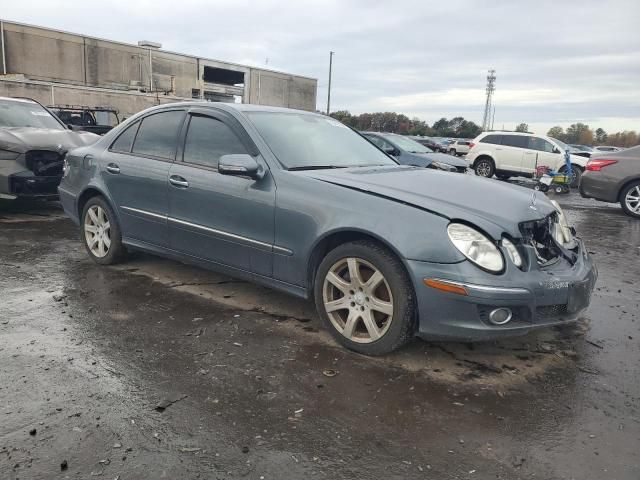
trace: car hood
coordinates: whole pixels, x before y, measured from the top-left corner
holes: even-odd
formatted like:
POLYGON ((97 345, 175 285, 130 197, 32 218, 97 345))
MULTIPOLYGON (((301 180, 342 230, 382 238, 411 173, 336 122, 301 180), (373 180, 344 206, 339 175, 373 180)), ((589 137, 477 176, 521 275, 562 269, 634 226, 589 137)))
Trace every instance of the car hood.
POLYGON ((475 224, 498 240, 504 231, 515 238, 520 238, 519 223, 540 220, 555 211, 555 207, 544 194, 522 187, 495 180, 466 175, 454 175, 450 173, 405 166, 392 166, 390 167, 368 167, 341 169, 301 171, 297 173, 322 181, 413 206, 453 220, 462 220, 475 224))
POLYGON ((468 165, 467 161, 451 155, 442 153, 435 153, 427 153, 411 154, 413 155, 429 159, 432 162, 437 162, 447 164, 456 167, 467 167, 468 165))
POLYGON ((92 133, 67 130, 47 129, 28 127, 17 127, 15 128, 0 128, 0 149, 8 150, 20 153, 24 153, 30 150, 58 150, 65 152, 71 149, 92 144, 102 137, 92 133))

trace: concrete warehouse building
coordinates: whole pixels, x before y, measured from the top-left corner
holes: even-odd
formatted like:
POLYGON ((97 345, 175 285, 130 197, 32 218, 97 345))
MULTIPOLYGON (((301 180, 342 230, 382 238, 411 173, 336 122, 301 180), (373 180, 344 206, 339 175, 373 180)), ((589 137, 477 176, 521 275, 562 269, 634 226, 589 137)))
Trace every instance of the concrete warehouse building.
POLYGON ((121 119, 154 105, 196 98, 211 101, 236 102, 287 107, 313 111, 316 107, 317 79, 161 50, 159 43, 141 41, 134 45, 12 22, 0 20, 0 96, 20 96, 33 98, 45 105, 62 105, 109 106, 118 110, 121 119))

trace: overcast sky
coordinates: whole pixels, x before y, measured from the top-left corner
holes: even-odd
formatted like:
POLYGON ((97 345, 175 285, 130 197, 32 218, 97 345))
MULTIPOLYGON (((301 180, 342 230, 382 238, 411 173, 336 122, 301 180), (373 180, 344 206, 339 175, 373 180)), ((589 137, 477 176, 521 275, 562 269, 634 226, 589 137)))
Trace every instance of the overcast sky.
POLYGON ((353 113, 391 111, 417 116, 431 124, 441 117, 462 116, 481 124, 487 71, 491 66, 497 70, 495 128, 513 128, 518 123, 527 122, 534 131, 545 132, 551 126, 581 122, 610 131, 640 130, 640 0, 538 0, 526 1, 504 0, 388 1, 362 0, 308 1, 180 0, 109 0, 105 2, 40 0, 4 1, 0 15, 6 19, 132 43, 145 39, 161 42, 165 49, 216 59, 263 66, 318 78, 318 109, 326 109, 328 51, 335 51, 331 110, 346 109, 353 113))

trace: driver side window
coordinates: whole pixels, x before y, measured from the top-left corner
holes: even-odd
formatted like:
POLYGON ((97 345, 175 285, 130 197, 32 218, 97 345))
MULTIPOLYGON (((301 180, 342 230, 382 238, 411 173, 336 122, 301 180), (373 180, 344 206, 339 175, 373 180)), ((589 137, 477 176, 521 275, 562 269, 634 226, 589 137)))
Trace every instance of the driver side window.
POLYGON ((553 153, 555 147, 551 143, 541 138, 537 137, 529 137, 529 148, 534 150, 541 151, 549 153, 553 153))
POLYGON ((242 143, 228 125, 216 119, 208 117, 194 115, 191 118, 185 142, 183 161, 187 163, 205 166, 217 169, 220 158, 224 155, 233 154, 248 154, 248 152, 242 143))

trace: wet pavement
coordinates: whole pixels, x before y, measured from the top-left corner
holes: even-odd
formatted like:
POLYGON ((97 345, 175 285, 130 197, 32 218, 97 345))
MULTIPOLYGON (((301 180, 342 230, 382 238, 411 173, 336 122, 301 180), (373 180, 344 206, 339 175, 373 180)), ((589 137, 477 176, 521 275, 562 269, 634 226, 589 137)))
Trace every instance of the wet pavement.
POLYGON ((142 254, 114 268, 92 264, 79 243, 77 228, 64 217, 57 203, 0 205, 0 479, 193 479, 381 479, 640 479, 640 222, 624 216, 618 206, 591 202, 574 195, 556 197, 595 257, 600 275, 590 309, 575 326, 539 332, 511 340, 478 344, 430 343, 417 340, 396 354, 381 358, 366 358, 337 347, 321 326, 310 304, 272 291, 168 260, 142 254))

